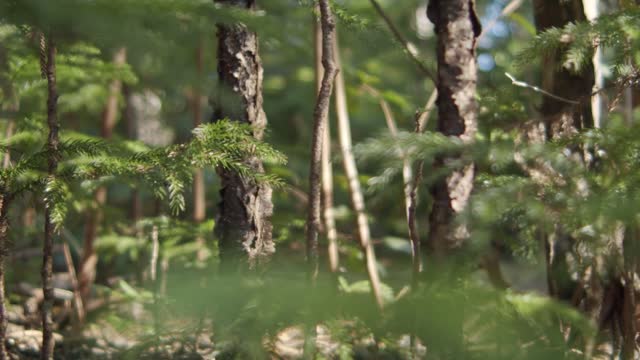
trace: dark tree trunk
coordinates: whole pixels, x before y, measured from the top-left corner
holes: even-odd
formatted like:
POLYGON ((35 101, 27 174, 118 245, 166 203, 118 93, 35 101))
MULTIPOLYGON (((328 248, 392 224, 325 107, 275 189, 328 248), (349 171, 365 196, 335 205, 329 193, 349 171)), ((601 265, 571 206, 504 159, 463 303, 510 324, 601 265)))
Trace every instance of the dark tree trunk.
MULTIPOLYGON (((43 339, 41 354, 41 360, 49 360, 53 359, 54 344, 53 331, 52 308, 54 298, 52 281, 53 265, 53 246, 55 231, 55 225, 52 220, 51 211, 51 206, 47 205, 45 209, 44 240, 43 249, 43 259, 41 275, 44 298, 42 309, 42 317, 43 339)), ((47 115, 47 121, 49 132, 47 145, 48 155, 48 176, 55 177, 58 165, 59 131, 59 125, 57 115, 57 102, 58 98, 56 80, 56 66, 55 62, 56 54, 56 47, 51 33, 49 34, 46 46, 46 75, 48 86, 47 115)))
MULTIPOLYGON (((584 70, 577 74, 562 65, 562 57, 560 52, 544 57, 542 65, 543 70, 542 88, 551 93, 570 100, 580 101, 580 105, 575 105, 545 96, 540 111, 544 121, 547 139, 552 139, 572 134, 582 129, 593 127, 593 118, 591 108, 590 95, 593 90, 595 80, 593 66, 591 62, 584 70)), ((559 1, 555 0, 534 0, 534 14, 537 31, 541 32, 553 27, 562 27, 572 22, 586 21, 582 0, 559 1)))
MULTIPOLYGON (((594 74, 592 65, 577 74, 562 66, 562 54, 558 52, 544 57, 542 65, 543 69, 542 88, 550 93, 569 100, 580 101, 578 105, 545 96, 540 109, 540 113, 544 124, 546 141, 569 136, 593 125, 591 108, 590 95, 594 82, 594 74)), ((558 225, 552 235, 546 236, 547 266, 548 270, 547 279, 550 294, 554 297, 568 301, 572 299, 575 286, 566 258, 573 239, 558 225)), ((581 0, 573 0, 562 2, 555 0, 534 0, 534 14, 537 31, 542 32, 553 27, 562 27, 572 22, 585 21, 586 18, 581 0)), ((579 151, 574 153, 581 155, 579 151)))
MULTIPOLYGON (((272 234, 271 218, 273 209, 272 200, 272 190, 268 185, 244 178, 235 172, 220 168, 218 172, 221 179, 221 201, 219 205, 219 215, 215 226, 219 241, 220 258, 224 268, 235 267, 238 261, 248 260, 250 267, 267 260, 275 250, 272 234)), ((233 96, 217 103, 214 121, 224 118, 250 124, 253 128, 253 136, 258 139, 262 139, 267 120, 263 107, 262 85, 263 77, 263 70, 261 62, 257 35, 242 24, 218 25, 218 73, 223 92, 231 91, 233 96)), ((252 156, 244 160, 246 164, 258 173, 265 172, 261 161, 258 157, 252 156)), ((253 9, 256 4, 253 0, 230 1, 225 0, 220 3, 253 9)))
MULTIPOLYGON (((557 224, 554 232, 546 238, 548 282, 550 294, 559 299, 564 300, 581 309, 597 323, 602 331, 619 327, 622 342, 617 339, 616 330, 610 334, 612 343, 621 345, 623 358, 628 359, 635 359, 636 347, 635 341, 636 331, 633 315, 636 303, 633 285, 634 270, 630 268, 626 260, 635 253, 624 244, 637 242, 635 231, 621 225, 612 236, 613 249, 610 253, 597 255, 597 263, 612 264, 619 262, 615 259, 622 255, 627 256, 621 269, 615 266, 609 269, 609 275, 600 274, 596 263, 590 264, 579 264, 581 268, 591 269, 591 275, 587 278, 578 272, 578 281, 573 280, 578 270, 568 261, 568 257, 585 258, 584 254, 571 254, 578 250, 573 245, 576 240, 563 229, 561 224, 557 224)), ((559 51, 543 57, 543 71, 542 88, 547 91, 562 98, 578 102, 574 104, 549 97, 544 97, 540 111, 544 123, 547 141, 562 138, 594 126, 591 97, 595 80, 594 67, 592 61, 578 73, 570 68, 571 64, 563 63, 562 55, 559 51)), ((559 1, 555 0, 534 0, 534 14, 537 31, 541 32, 553 27, 561 28, 570 23, 587 20, 582 0, 559 1)), ((571 156, 585 167, 590 165, 589 149, 574 147, 571 156)))
MULTIPOLYGON (((428 17, 434 23, 436 33, 438 37, 437 48, 438 69, 437 80, 438 97, 437 101, 438 113, 437 130, 446 136, 455 136, 466 142, 473 142, 477 128, 477 112, 478 108, 476 100, 477 68, 475 56, 476 37, 480 34, 480 25, 475 13, 473 0, 430 0, 428 8, 428 17)), ((431 192, 434 201, 430 217, 429 242, 435 253, 441 255, 459 246, 468 236, 468 229, 463 225, 454 225, 454 217, 466 208, 473 187, 474 171, 473 163, 455 170, 444 179, 434 183, 431 192)), ((445 166, 456 158, 442 158, 437 161, 436 166, 445 166)))

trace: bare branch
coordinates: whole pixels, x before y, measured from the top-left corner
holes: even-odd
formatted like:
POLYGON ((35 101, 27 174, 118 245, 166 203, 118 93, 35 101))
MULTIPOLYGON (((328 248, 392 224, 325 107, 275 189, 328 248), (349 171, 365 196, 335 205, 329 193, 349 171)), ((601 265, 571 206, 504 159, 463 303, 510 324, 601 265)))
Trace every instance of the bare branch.
POLYGON ((406 53, 417 66, 420 71, 429 78, 435 83, 438 81, 433 71, 426 67, 426 66, 417 56, 414 50, 410 47, 409 43, 382 8, 376 0, 370 0, 372 5, 385 22, 387 26, 393 34, 398 42, 404 47, 406 53))

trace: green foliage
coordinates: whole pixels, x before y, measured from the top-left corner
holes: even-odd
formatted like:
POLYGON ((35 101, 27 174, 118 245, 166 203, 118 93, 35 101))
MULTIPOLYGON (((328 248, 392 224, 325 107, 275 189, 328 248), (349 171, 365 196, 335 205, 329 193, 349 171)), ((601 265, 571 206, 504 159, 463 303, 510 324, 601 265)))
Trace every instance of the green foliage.
POLYGON ((609 67, 613 69, 615 77, 627 77, 633 75, 628 73, 628 59, 632 61, 633 68, 637 68, 639 59, 636 52, 640 33, 637 28, 637 24, 640 19, 640 10, 633 8, 601 16, 592 23, 587 22, 573 23, 567 25, 563 28, 552 28, 538 35, 530 45, 520 56, 520 64, 526 64, 534 58, 559 52, 563 55, 563 60, 560 66, 576 73, 586 71, 585 65, 591 62, 596 46, 607 50, 609 67))
MULTIPOLYGON (((601 278, 618 273, 622 260, 610 251, 617 230, 637 228, 640 199, 640 125, 622 123, 614 110, 604 128, 543 144, 528 144, 522 131, 536 116, 540 95, 513 86, 503 73, 507 71, 536 85, 541 71, 530 65, 543 55, 560 54, 563 66, 576 72, 585 71, 596 46, 604 48, 606 65, 613 70, 607 86, 633 86, 638 80, 638 8, 607 14, 592 23, 576 23, 535 35, 528 3, 497 25, 479 44, 478 54, 494 64, 482 68, 479 81, 479 132, 474 142, 466 143, 437 133, 434 114, 424 134, 413 134, 415 111, 422 109, 434 86, 415 66, 367 0, 331 1, 337 18, 350 115, 362 181, 368 184, 366 199, 387 308, 381 313, 374 305, 362 266, 363 254, 356 240, 347 182, 333 143, 334 201, 341 260, 341 274, 309 286, 302 260, 311 116, 315 99, 312 26, 314 0, 258 1, 259 12, 226 7, 209 0, 58 0, 8 0, 0 2, 0 127, 3 133, 13 124, 15 133, 0 142, 0 152, 11 154, 11 166, 0 171, 0 191, 15 198, 10 215, 12 240, 17 248, 40 247, 41 217, 27 222, 31 210, 40 215, 44 201, 61 236, 71 244, 81 244, 88 212, 100 210, 103 217, 95 247, 100 259, 98 266, 99 297, 151 306, 156 285, 147 283, 152 229, 158 229, 160 262, 166 262, 167 293, 159 295, 153 310, 162 310, 168 337, 210 317, 220 355, 255 358, 265 357, 264 345, 286 326, 325 324, 338 344, 338 358, 357 358, 380 350, 404 359, 415 355, 399 341, 409 333, 436 358, 493 359, 572 359, 595 334, 592 323, 575 310, 531 291, 495 291, 478 278, 477 262, 491 246, 498 247, 502 261, 517 269, 520 264, 542 262, 541 235, 560 225, 585 255, 573 261, 578 274, 605 256, 601 278), (228 168, 254 181, 265 181, 275 188, 274 238, 279 242, 277 256, 258 276, 226 276, 215 271, 218 258, 210 220, 197 224, 188 218, 194 169, 204 169, 208 219, 214 218, 218 184, 213 169, 228 168), (470 225, 471 239, 449 265, 456 268, 453 276, 427 260, 428 281, 407 293, 410 267, 403 194, 402 165, 424 162, 417 215, 421 239, 426 240, 431 185, 459 167, 473 163, 477 172, 470 206, 454 220, 470 225), (233 91, 216 86, 214 25, 240 22, 258 33, 264 67, 264 105, 270 121, 264 142, 253 139, 251 128, 228 118, 193 129, 192 98, 196 89, 213 103, 229 101, 233 91), (62 124, 60 149, 54 155, 46 150, 46 81, 40 78, 38 36, 40 30, 58 42, 59 116, 62 124), (161 104, 157 127, 174 131, 176 142, 156 147, 135 140, 128 100, 132 94, 154 93, 161 104), (100 119, 114 79, 122 81, 113 139, 98 138, 100 119), (401 132, 390 137, 377 100, 365 91, 363 85, 373 86, 390 106, 401 132), (127 48, 127 63, 118 67, 109 59, 113 49, 127 48), (246 160, 259 157, 266 164, 266 174, 254 174, 246 160), (47 159, 52 154, 61 160, 56 175, 47 175, 47 159), (93 197, 97 188, 108 188, 109 200, 101 206, 93 197), (138 198, 142 219, 133 220, 132 191, 138 198), (558 320, 573 330, 568 341, 559 330, 558 320), (443 166, 434 166, 443 155, 454 158, 443 166), (203 53, 201 66, 197 66, 196 49, 203 53)), ((379 1, 424 63, 434 62, 435 38, 426 21, 424 1, 379 1)), ((136 323, 124 316, 118 327, 139 330, 140 346, 123 358, 139 358, 137 350, 156 346, 148 317, 136 323)), ((498 14, 505 2, 477 0, 483 24, 498 14)), ((203 120, 211 117, 211 107, 202 105, 203 120)), ((104 312, 115 324, 115 305, 104 312)))

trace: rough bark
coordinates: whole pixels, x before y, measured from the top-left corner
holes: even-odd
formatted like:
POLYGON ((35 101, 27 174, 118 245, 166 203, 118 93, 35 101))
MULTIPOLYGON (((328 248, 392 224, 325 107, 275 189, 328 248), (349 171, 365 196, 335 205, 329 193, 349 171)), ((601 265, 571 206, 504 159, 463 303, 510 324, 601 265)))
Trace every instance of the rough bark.
MULTIPOLYGON (((55 342, 53 335, 52 307, 54 299, 54 295, 52 282, 53 262, 53 245, 55 233, 55 227, 51 217, 51 207, 46 205, 45 210, 43 257, 41 276, 44 299, 42 306, 42 317, 43 339, 41 354, 41 360, 52 360, 55 342)), ((48 158, 48 176, 54 177, 56 173, 58 164, 59 133, 59 126, 57 114, 57 103, 58 97, 56 79, 56 46, 50 33, 46 45, 46 76, 48 87, 47 114, 47 121, 49 132, 47 144, 48 158)))
MULTIPOLYGON (((373 295, 377 304, 382 309, 384 305, 381 290, 381 286, 377 266, 377 262, 375 252, 370 233, 370 229, 356 163, 353 151, 350 122, 348 111, 345 80, 342 72, 339 72, 336 77, 335 91, 338 128, 338 134, 342 155, 345 174, 347 178, 349 193, 353 209, 356 214, 356 220, 359 240, 364 253, 367 271, 373 295)), ((339 69, 341 65, 337 36, 333 40, 334 54, 336 61, 336 65, 339 69)))
MULTIPOLYGON (((474 8, 474 2, 470 0, 430 0, 427 13, 429 18, 434 24, 437 36, 438 84, 438 97, 437 101, 438 113, 437 130, 445 135, 457 137, 465 142, 473 142, 477 129, 477 114, 478 108, 476 100, 477 68, 475 56, 475 41, 481 30, 474 8)), ((468 236, 468 229, 463 225, 454 224, 454 218, 466 208, 473 187, 474 165, 468 164, 451 172, 445 179, 436 182, 432 187, 433 206, 430 217, 429 242, 435 253, 441 255, 461 245, 468 236)), ((456 158, 438 158, 435 166, 446 166, 456 158)))
MULTIPOLYGON (((94 282, 96 273, 97 257, 94 247, 95 241, 97 237, 99 227, 103 220, 103 208, 107 199, 107 189, 104 187, 99 187, 94 194, 94 200, 95 208, 90 210, 87 215, 84 232, 83 246, 83 250, 78 281, 79 291, 83 300, 86 301, 90 293, 91 288, 94 282)), ((116 122, 118 111, 118 99, 122 90, 122 83, 120 79, 115 79, 110 83, 109 90, 109 95, 102 115, 101 128, 101 136, 106 139, 111 139, 116 122)), ((116 67, 124 66, 126 59, 126 48, 121 48, 116 51, 113 58, 113 62, 116 67)))
MULTIPOLYGON (((215 227, 219 240, 220 259, 225 268, 247 258, 250 267, 266 261, 276 251, 272 236, 271 216, 273 211, 272 191, 269 185, 244 178, 235 172, 220 168, 218 172, 221 179, 219 214, 215 227)), ((259 54, 258 37, 243 24, 218 25, 218 72, 221 85, 232 92, 234 97, 223 103, 218 102, 215 114, 217 120, 224 118, 250 124, 253 128, 253 136, 258 139, 262 139, 267 120, 263 107, 262 85, 263 77, 263 70, 259 54)), ((261 160, 255 156, 250 156, 243 161, 257 173, 264 172, 261 160)), ((254 0, 230 1, 220 1, 220 3, 253 9, 255 4, 254 0)))
MULTIPOLYGON (((333 206, 333 172, 331 158, 331 143, 330 120, 328 115, 326 121, 326 128, 324 132, 322 148, 322 162, 321 166, 322 178, 322 203, 323 209, 324 229, 328 242, 328 247, 329 267, 331 272, 336 273, 339 268, 339 253, 334 211, 333 206)), ((317 93, 320 93, 324 72, 322 65, 322 32, 318 20, 314 19, 315 50, 316 86, 317 93)))
POLYGON ((322 64, 324 71, 314 110, 314 117, 312 134, 311 157, 309 176, 309 205, 307 223, 306 245, 307 259, 309 263, 312 278, 317 277, 318 265, 318 235, 321 224, 321 170, 323 141, 329 114, 330 103, 335 78, 338 71, 336 65, 333 45, 335 34, 335 21, 328 0, 320 0, 319 4, 322 35, 322 64))

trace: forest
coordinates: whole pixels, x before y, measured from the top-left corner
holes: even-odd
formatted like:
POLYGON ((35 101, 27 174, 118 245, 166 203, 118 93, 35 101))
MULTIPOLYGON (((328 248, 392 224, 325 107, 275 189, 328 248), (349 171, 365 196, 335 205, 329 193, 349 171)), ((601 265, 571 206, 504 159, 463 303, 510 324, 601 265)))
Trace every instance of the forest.
POLYGON ((0 0, 0 360, 31 359, 520 359, 640 359, 640 0, 0 0))

